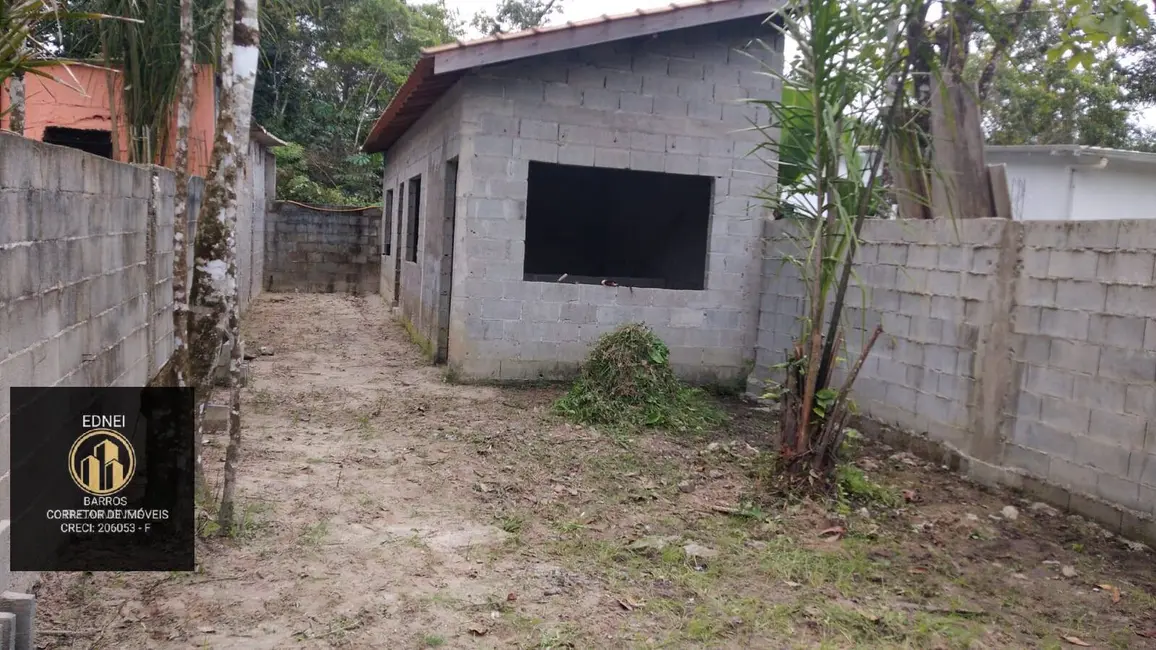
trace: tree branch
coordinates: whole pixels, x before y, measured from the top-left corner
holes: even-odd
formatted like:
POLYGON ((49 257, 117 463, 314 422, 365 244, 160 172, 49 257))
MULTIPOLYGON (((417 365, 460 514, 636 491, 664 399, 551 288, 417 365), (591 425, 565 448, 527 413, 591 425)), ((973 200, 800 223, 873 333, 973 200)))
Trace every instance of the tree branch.
POLYGON ((1013 16, 1008 30, 997 39, 979 80, 978 87, 979 100, 982 104, 986 99, 997 68, 1008 49, 1018 37, 1021 26, 1032 6, 1032 0, 1021 0, 1013 16))

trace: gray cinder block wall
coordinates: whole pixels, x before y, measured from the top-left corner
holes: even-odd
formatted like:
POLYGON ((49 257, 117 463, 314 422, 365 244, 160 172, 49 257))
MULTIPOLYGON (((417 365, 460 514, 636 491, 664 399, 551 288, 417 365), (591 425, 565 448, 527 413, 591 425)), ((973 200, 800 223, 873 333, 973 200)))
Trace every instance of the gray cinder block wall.
POLYGON ((383 180, 383 197, 388 201, 392 193, 392 219, 381 219, 382 241, 389 241, 389 254, 381 250, 381 295, 399 308, 400 313, 431 346, 436 345, 439 324, 437 296, 451 288, 444 281, 443 254, 451 243, 446 241, 448 208, 460 208, 461 201, 454 197, 447 198, 455 204, 447 206, 446 185, 447 161, 461 157, 462 88, 460 83, 440 98, 388 152, 383 180), (417 202, 419 224, 417 260, 409 260, 406 248, 410 235, 408 214, 414 201, 410 181, 420 177, 421 187, 417 202))
POLYGON ((152 169, 117 163, 69 148, 47 145, 0 132, 0 512, 1 526, 0 591, 9 588, 7 526, 11 516, 9 438, 11 434, 9 388, 13 386, 130 386, 145 384, 165 363, 172 351, 171 286, 174 181, 171 172, 157 169, 158 191, 153 192, 152 169))
MULTIPOLYGON (((849 290, 846 318, 849 349, 860 350, 866 332, 881 322, 885 331, 863 368, 854 390, 861 409, 871 420, 926 436, 954 456, 966 473, 979 480, 1028 490, 1040 498, 1092 517, 1115 530, 1156 540, 1156 320, 1156 287, 1152 281, 1156 256, 1156 221, 1028 222, 982 219, 951 221, 871 221, 864 227, 864 244, 855 263, 860 285, 849 290)), ((785 221, 767 224, 768 250, 758 335, 758 365, 748 388, 756 394, 797 333, 804 293, 797 271, 782 259, 798 253, 785 221)))
MULTIPOLYGON (((764 207, 750 198, 769 182, 773 167, 747 156, 760 137, 749 130, 752 120, 765 123, 768 116, 744 98, 774 96, 780 91, 774 77, 760 73, 761 60, 781 69, 781 44, 758 18, 578 49, 484 68, 464 78, 388 151, 385 190, 397 189, 416 174, 423 173, 419 260, 400 262, 399 303, 401 313, 436 347, 439 327, 447 326, 448 360, 462 378, 511 380, 562 377, 572 373, 600 335, 627 321, 645 321, 671 345, 673 363, 684 376, 708 380, 741 378, 752 364, 761 276, 759 246, 764 207), (684 291, 523 281, 529 161, 702 175, 714 178, 706 290, 684 291), (438 314, 437 301, 447 289, 442 257, 447 247, 445 161, 459 157, 454 208, 452 287, 449 314, 438 314), (769 40, 771 52, 750 42, 755 36, 769 40)), ((408 187, 404 199, 394 211, 391 254, 406 253, 408 187)), ((392 296, 395 260, 383 262, 383 293, 392 296)))
MULTIPOLYGON (((122 164, 70 148, 49 145, 0 132, 0 591, 26 589, 32 577, 8 575, 11 465, 9 442, 11 431, 10 386, 143 386, 167 363, 173 349, 171 276, 173 259, 175 180, 170 170, 122 164)), ((240 285, 249 283, 260 263, 255 256, 238 268, 240 285)), ((258 242, 264 241, 262 217, 250 218, 258 242)), ((251 192, 265 194, 263 177, 254 179, 251 192)), ((200 179, 193 179, 193 207, 199 204, 200 179)), ((239 217, 254 210, 240 206, 239 217)))
POLYGON ((302 292, 368 294, 378 293, 381 274, 377 240, 381 211, 376 207, 360 209, 312 207, 289 202, 275 201, 266 216, 264 239, 263 280, 265 290, 276 292, 302 292))

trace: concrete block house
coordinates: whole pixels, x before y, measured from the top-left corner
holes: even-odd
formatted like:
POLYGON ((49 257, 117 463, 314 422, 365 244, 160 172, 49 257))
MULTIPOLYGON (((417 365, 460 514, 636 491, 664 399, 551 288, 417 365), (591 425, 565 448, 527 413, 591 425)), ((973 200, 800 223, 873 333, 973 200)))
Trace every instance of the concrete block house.
POLYGON ((776 98, 781 88, 765 67, 782 68, 782 41, 766 21, 778 6, 762 0, 706 0, 427 49, 373 130, 362 149, 385 154, 381 290, 435 356, 463 378, 513 380, 563 377, 572 374, 598 337, 624 322, 645 321, 670 345, 672 363, 688 378, 710 381, 741 380, 753 362, 761 286, 761 238, 766 209, 756 196, 772 177, 773 167, 749 155, 761 139, 751 123, 767 124, 767 109, 743 100, 776 98))

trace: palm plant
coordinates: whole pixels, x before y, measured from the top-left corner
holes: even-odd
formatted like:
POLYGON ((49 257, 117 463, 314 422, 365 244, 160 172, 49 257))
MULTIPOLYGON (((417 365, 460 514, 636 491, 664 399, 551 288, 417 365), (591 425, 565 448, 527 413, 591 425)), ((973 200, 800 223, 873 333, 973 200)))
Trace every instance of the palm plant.
POLYGON ((116 19, 110 22, 131 23, 131 19, 114 14, 80 9, 63 0, 0 0, 0 85, 9 84, 14 100, 3 111, 12 113, 12 129, 20 133, 23 129, 23 78, 29 74, 67 83, 58 79, 47 69, 59 64, 60 46, 65 40, 63 25, 95 24, 108 19, 116 19))
POLYGON ((805 312, 796 341, 779 368, 787 377, 767 394, 782 402, 782 441, 780 454, 786 477, 829 484, 835 470, 847 420, 854 410, 849 390, 881 330, 869 332, 840 384, 836 385, 833 372, 845 356, 843 306, 864 220, 881 208, 883 194, 879 180, 882 153, 906 128, 898 121, 907 85, 909 62, 903 47, 904 26, 920 19, 920 3, 907 0, 793 0, 775 28, 798 44, 799 54, 786 75, 766 66, 763 73, 779 78, 784 88, 780 99, 755 101, 770 110, 771 122, 759 128, 764 137, 757 150, 773 153, 777 183, 762 196, 778 213, 787 216, 795 226, 790 236, 799 252, 785 260, 797 269, 805 285, 805 312))
MULTIPOLYGON (((65 33, 62 52, 72 58, 101 60, 107 68, 120 70, 123 83, 119 97, 110 97, 116 117, 127 125, 130 133, 129 162, 153 163, 164 159, 175 144, 175 134, 171 133, 174 111, 181 75, 180 44, 180 3, 169 0, 73 0, 76 5, 94 11, 128 17, 133 21, 79 25, 65 33)), ((217 47, 215 26, 220 23, 222 6, 217 0, 196 0, 193 4, 195 30, 194 34, 195 58, 200 63, 215 62, 217 47)))

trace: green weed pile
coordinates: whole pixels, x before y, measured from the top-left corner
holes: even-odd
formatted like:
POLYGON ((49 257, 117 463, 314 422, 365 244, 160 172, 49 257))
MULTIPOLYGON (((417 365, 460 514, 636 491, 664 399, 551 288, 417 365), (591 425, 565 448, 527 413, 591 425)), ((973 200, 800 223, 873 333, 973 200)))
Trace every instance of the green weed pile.
POLYGON ((557 411, 582 424, 605 425, 625 428, 656 427, 680 431, 699 431, 722 422, 726 417, 703 391, 683 384, 675 375, 669 363, 669 350, 663 341, 646 326, 640 323, 625 325, 602 336, 583 366, 580 376, 566 395, 556 403, 557 411))

